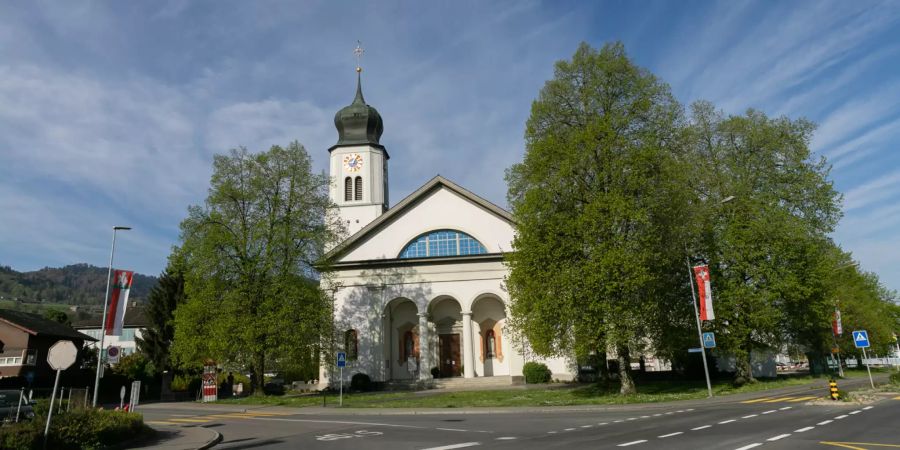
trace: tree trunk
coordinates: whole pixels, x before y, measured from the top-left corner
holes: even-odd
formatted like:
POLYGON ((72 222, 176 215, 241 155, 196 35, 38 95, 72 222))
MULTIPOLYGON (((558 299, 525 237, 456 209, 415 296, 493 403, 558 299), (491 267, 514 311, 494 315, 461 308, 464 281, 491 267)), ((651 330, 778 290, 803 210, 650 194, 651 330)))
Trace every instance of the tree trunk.
POLYGON ((253 368, 253 395, 264 395, 264 376, 265 372, 264 368, 265 364, 265 356, 264 352, 259 352, 256 357, 257 361, 253 368))
POLYGON ((745 348, 743 354, 744 355, 735 354, 735 374, 733 384, 737 386, 741 386, 750 383, 754 383, 756 380, 752 377, 751 358, 752 357, 750 348, 745 348))
POLYGON ((604 384, 609 382, 609 372, 607 364, 607 353, 604 351, 597 351, 597 358, 596 362, 597 366, 597 382, 604 384))
POLYGON ((620 384, 620 394, 627 395, 636 393, 636 388, 630 374, 630 357, 628 349, 626 346, 617 346, 616 351, 617 355, 620 384))

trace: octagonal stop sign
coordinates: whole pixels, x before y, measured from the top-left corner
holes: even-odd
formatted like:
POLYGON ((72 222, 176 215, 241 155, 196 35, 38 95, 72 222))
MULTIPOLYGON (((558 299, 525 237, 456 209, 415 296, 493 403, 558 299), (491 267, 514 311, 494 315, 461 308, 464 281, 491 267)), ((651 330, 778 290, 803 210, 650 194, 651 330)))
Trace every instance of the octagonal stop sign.
POLYGON ((64 370, 70 367, 76 361, 77 355, 77 349, 72 341, 65 340, 61 340, 52 345, 49 350, 47 360, 52 369, 57 370, 64 370))

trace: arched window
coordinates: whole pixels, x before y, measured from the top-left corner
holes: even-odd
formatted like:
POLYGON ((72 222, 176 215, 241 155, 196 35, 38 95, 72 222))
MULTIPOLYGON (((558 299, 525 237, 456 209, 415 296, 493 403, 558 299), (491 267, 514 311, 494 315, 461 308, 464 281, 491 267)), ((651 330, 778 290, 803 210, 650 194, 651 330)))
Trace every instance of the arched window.
POLYGON ((400 253, 399 258, 413 258, 443 256, 453 256, 483 254, 487 253, 485 246, 469 235, 465 233, 453 230, 437 230, 419 236, 406 245, 400 253))
POLYGON ((362 179, 359 175, 355 179, 355 193, 354 200, 359 201, 363 200, 363 186, 362 179))
POLYGON ((485 334, 485 340, 484 338, 485 348, 485 352, 486 358, 494 358, 496 355, 495 349, 496 347, 496 340, 494 330, 488 330, 485 334))
POLYGON ((351 329, 344 332, 344 349, 346 353, 346 357, 347 361, 353 361, 357 360, 358 356, 358 336, 356 330, 351 329))
POLYGON ((345 193, 344 197, 345 201, 350 201, 353 199, 352 194, 352 181, 351 177, 346 177, 344 181, 344 185, 345 193))

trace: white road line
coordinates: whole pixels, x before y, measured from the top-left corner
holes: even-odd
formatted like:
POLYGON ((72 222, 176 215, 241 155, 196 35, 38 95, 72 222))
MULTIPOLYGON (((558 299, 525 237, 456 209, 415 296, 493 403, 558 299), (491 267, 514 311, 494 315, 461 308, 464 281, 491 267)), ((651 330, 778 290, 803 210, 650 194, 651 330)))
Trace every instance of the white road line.
POLYGON ((654 414, 653 417, 657 417, 663 415, 660 413, 656 413, 658 414, 654 414))
POLYGON ((576 429, 577 428, 567 428, 563 431, 572 431, 576 429))
POLYGON ((702 426, 690 429, 693 431, 700 430, 708 428, 709 428, 713 425, 706 425, 702 426))
POLYGON ((861 409, 865 410, 868 410, 873 408, 873 406, 867 406, 861 409))
POLYGON ((555 434, 558 432, 554 431, 549 431, 548 434, 555 434))
POLYGON ((737 420, 735 419, 729 419, 731 420, 727 420, 719 422, 718 424, 725 424, 729 423, 734 422, 737 420))
POLYGON ((518 439, 515 437, 499 437, 495 440, 513 440, 518 439))
POLYGON ((602 422, 604 423, 599 423, 596 425, 601 426, 609 424, 606 422, 602 422))
POLYGON ((780 434, 782 435, 775 436, 771 438, 767 439, 767 441, 776 441, 790 436, 792 434, 780 434))
POLYGON ((670 415, 674 413, 670 411, 670 412, 663 413, 666 415, 670 415))
POLYGON ((799 429, 798 429, 793 432, 800 433, 816 428, 813 426, 809 426, 799 429))
POLYGON ((841 415, 834 418, 834 419, 838 420, 848 417, 848 415, 841 415))
POLYGON ((680 413, 685 412, 685 410, 678 410, 674 412, 680 413))
POLYGON ((658 436, 658 438, 665 438, 678 435, 683 434, 683 432, 673 432, 675 433, 671 433, 667 434, 658 436))
POLYGON ((690 411, 694 411, 694 410, 692 407, 691 409, 688 409, 684 410, 689 412, 690 411))
POLYGON ((752 415, 743 416, 742 419, 747 419, 751 418, 756 417, 759 415, 757 414, 750 414, 752 415))
POLYGON ((792 409, 792 407, 790 406, 785 407, 780 408, 778 409, 782 411, 792 409))
POLYGON ((469 430, 462 429, 446 428, 436 428, 437 430, 448 431, 464 432, 468 432, 469 430))
POLYGON ((634 441, 626 443, 620 444, 617 445, 620 447, 625 447, 638 444, 647 442, 647 440, 637 440, 639 441, 634 441))
POLYGON ((853 411, 847 414, 851 415, 854 415, 859 413, 863 411, 859 410, 856 410, 854 411, 853 411))
POLYGON ((623 422, 623 420, 615 420, 614 423, 619 423, 623 422))
POLYGON ((646 415, 644 416, 639 417, 643 419, 645 418, 647 418, 651 417, 646 415))
POLYGON ((746 450, 757 447, 763 445, 762 443, 753 443, 739 448, 735 450, 746 450))
POLYGON ((825 425, 833 422, 833 420, 827 420, 823 421, 816 424, 820 426, 822 425, 825 425))
POLYGON ((444 446, 436 447, 431 447, 422 450, 448 450, 468 447, 477 446, 482 444, 479 442, 466 442, 468 443, 463 443, 444 446))
POLYGON ((628 421, 636 420, 638 418, 633 417, 631 418, 625 419, 628 421))
POLYGON ((762 412, 763 415, 777 412, 777 410, 770 410, 762 412))
POLYGON ((580 427, 582 428, 590 428, 594 425, 584 425, 582 426, 580 427))
POLYGON ((419 426, 392 424, 367 422, 342 421, 326 420, 298 419, 279 418, 273 417, 268 417, 266 418, 259 418, 259 420, 272 421, 298 422, 301 423, 316 423, 337 424, 356 425, 377 426, 402 428, 422 429, 427 427, 419 426))

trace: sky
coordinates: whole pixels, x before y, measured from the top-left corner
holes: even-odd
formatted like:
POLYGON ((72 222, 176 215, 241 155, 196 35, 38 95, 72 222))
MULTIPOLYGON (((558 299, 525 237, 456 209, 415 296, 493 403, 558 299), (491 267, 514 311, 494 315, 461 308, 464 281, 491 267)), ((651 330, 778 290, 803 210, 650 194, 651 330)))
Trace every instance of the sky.
POLYGON ((306 147, 318 172, 327 170, 328 148, 337 141, 333 114, 352 101, 356 82, 354 47, 362 41, 363 89, 367 102, 378 109, 386 126, 381 142, 390 151, 390 197, 394 204, 439 173, 501 206, 507 205, 504 170, 523 158, 524 125, 539 90, 553 75, 553 62, 570 58, 581 41, 598 48, 609 41, 622 41, 632 59, 667 82, 683 104, 706 99, 729 114, 756 108, 772 116, 805 117, 819 124, 810 147, 833 165, 830 177, 843 196, 844 217, 832 237, 868 270, 877 273, 888 288, 900 288, 900 107, 900 3, 859 1, 624 1, 382 2, 320 1, 0 2, 0 264, 22 271, 83 262, 106 267, 114 224, 134 227, 118 234, 114 265, 154 276, 163 270, 189 205, 202 203, 207 193, 213 156, 242 145, 255 153, 296 140, 306 147))

